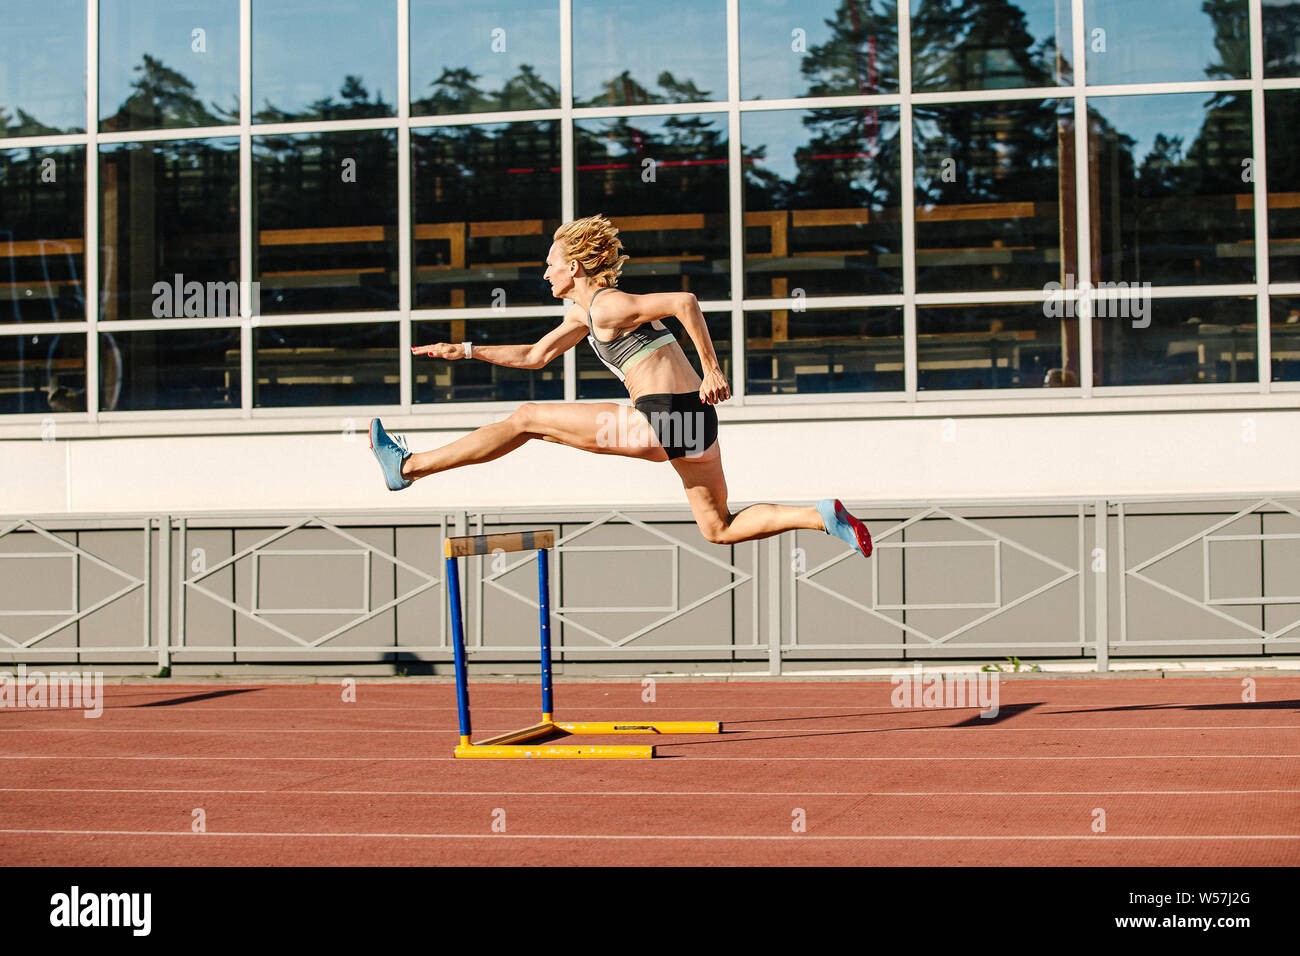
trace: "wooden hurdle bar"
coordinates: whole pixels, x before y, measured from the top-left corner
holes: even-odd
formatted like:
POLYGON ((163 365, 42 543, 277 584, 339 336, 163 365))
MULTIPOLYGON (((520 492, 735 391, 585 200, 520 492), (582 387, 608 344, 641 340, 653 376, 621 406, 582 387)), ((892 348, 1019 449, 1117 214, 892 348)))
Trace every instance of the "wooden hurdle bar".
POLYGON ((452 622, 460 739, 453 756, 460 758, 654 758, 656 749, 651 745, 530 744, 538 740, 559 733, 570 735, 670 734, 721 733, 719 722, 695 721, 654 721, 562 722, 554 720, 551 666, 549 595, 549 553, 556 539, 553 531, 545 530, 453 537, 445 541, 446 579, 452 622), (468 556, 537 550, 542 710, 540 723, 472 743, 460 591, 459 558, 468 556))

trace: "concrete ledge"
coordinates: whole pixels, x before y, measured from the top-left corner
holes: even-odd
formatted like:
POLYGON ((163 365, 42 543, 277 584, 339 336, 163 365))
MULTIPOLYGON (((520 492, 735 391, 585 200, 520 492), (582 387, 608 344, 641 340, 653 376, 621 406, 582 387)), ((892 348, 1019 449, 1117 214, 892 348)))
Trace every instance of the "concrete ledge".
MULTIPOLYGON (((1111 661, 1111 670, 1099 673, 1091 661, 1028 663, 1026 667, 1039 666, 1042 670, 997 671, 1000 680, 1040 680, 1239 677, 1300 677, 1300 658, 1271 659, 1169 660, 1133 660, 1111 661)), ((896 664, 857 668, 809 670, 773 675, 757 670, 680 673, 645 671, 639 674, 606 674, 554 675, 554 683, 636 683, 645 678, 668 683, 716 682, 856 682, 889 681, 895 677, 913 675, 915 665, 920 662, 923 674, 978 674, 986 665, 963 662, 929 662, 901 661, 896 664)), ((168 679, 135 674, 104 674, 105 684, 170 686, 252 684, 338 684, 347 678, 359 684, 454 684, 454 674, 388 675, 261 673, 215 674, 177 673, 168 679)), ((471 684, 537 684, 540 676, 535 673, 495 673, 489 672, 471 673, 471 684)), ((96 670, 94 665, 27 665, 27 672, 42 671, 96 670)))

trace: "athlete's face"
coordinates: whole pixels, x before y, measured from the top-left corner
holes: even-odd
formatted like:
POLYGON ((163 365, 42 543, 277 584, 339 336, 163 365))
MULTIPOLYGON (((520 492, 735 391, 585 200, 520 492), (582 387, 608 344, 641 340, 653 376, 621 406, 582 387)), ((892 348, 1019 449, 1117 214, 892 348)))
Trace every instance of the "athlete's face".
POLYGON ((568 293, 572 291, 574 284, 572 270, 572 264, 565 258, 563 245, 557 240, 550 248, 546 262, 547 266, 544 277, 551 287, 552 295, 557 298, 566 298, 568 293))

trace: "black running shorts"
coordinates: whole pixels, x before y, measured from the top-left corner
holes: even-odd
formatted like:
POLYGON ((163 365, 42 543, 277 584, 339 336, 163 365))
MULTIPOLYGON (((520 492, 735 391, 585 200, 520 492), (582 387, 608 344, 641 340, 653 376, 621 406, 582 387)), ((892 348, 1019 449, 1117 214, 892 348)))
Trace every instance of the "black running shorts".
POLYGON ((701 401, 697 391, 676 394, 659 393, 642 396, 635 401, 635 406, 648 420, 670 460, 682 457, 699 457, 713 445, 717 438, 718 422, 715 408, 701 401))

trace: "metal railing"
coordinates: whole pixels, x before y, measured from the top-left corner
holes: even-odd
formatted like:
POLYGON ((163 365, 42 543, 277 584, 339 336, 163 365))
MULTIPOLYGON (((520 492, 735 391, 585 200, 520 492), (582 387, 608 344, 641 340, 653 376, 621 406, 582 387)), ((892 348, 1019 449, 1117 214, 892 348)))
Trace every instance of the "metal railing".
MULTIPOLYGON (((747 663, 776 675, 793 662, 993 659, 1011 657, 1086 659, 1105 671, 1112 656, 1270 655, 1300 653, 1300 492, 1232 498, 1023 499, 850 504, 872 527, 876 553, 868 563, 825 534, 801 531, 732 546, 705 543, 684 509, 541 509, 288 514, 52 515, 0 519, 0 661, 314 664, 358 662, 450 662, 451 649, 441 567, 442 541, 450 535, 543 527, 557 532, 551 606, 557 662, 645 662, 657 671, 674 662, 747 663)), ((470 661, 526 663, 535 659, 532 554, 469 558, 462 583, 470 661)))

